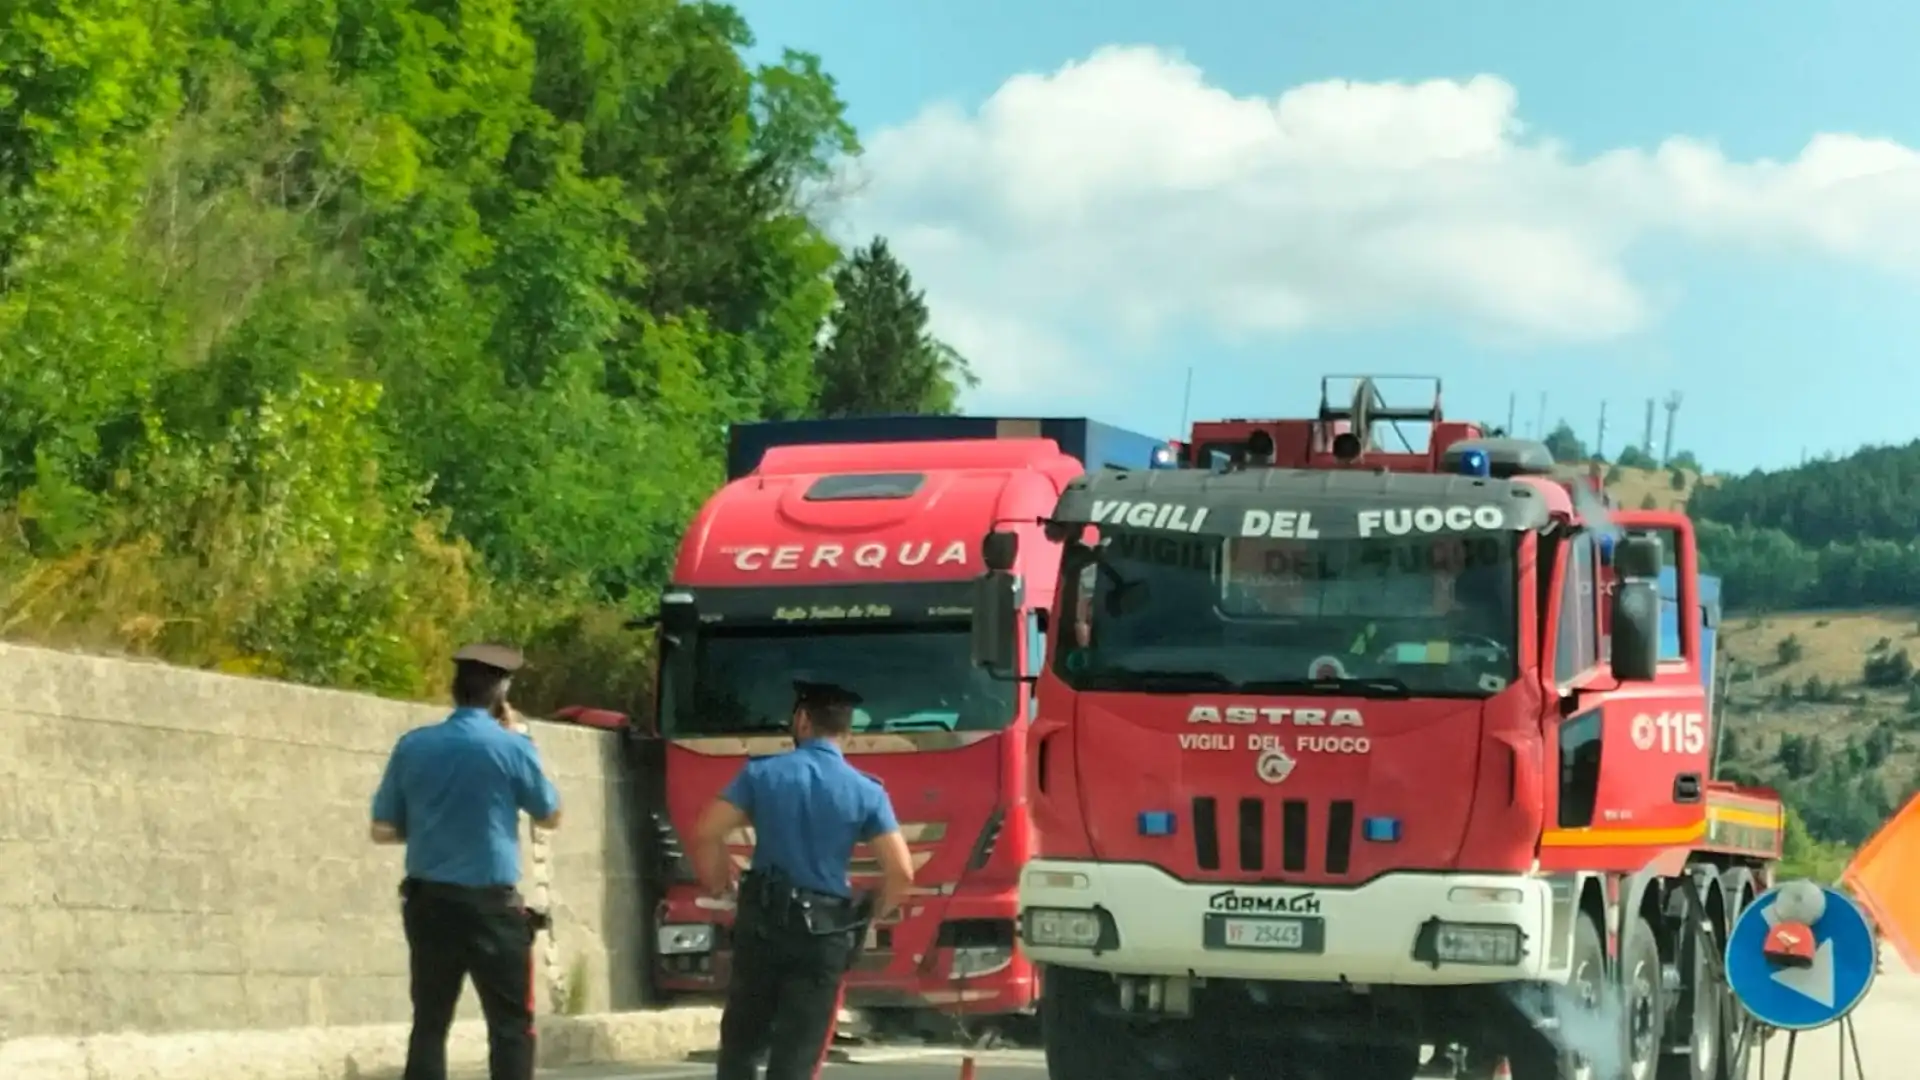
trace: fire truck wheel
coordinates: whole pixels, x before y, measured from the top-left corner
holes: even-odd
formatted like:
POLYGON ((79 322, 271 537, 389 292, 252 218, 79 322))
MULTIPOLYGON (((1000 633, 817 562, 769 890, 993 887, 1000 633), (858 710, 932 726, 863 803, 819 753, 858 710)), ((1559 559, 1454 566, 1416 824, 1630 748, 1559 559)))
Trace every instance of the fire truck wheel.
POLYGON ((1627 938, 1622 947, 1621 968, 1621 999, 1625 1006, 1624 1025, 1629 1080, 1653 1080, 1659 1065, 1664 1038, 1665 1005, 1660 956, 1652 928, 1642 916, 1629 924, 1627 938))
POLYGON ((1170 1075, 1187 1075, 1189 1062, 1168 1059, 1184 1056, 1181 1036, 1192 1029, 1183 1023, 1156 1030, 1142 1027, 1117 1012, 1113 979, 1102 973, 1050 968, 1044 976, 1040 1010, 1044 1052, 1049 1080, 1151 1080, 1170 1075))
POLYGON ((1659 1068, 1659 1080, 1719 1080, 1723 1057, 1728 1053, 1727 1024, 1730 996, 1718 975, 1716 959, 1721 949, 1718 935, 1710 924, 1693 926, 1683 945, 1680 969, 1687 974, 1686 1006, 1688 1038, 1685 1047, 1662 1056, 1659 1068))
POLYGON ((1421 1068, 1419 1045, 1391 1043, 1351 1044, 1337 1048, 1329 1055, 1321 1072, 1313 1074, 1341 1080, 1414 1080, 1421 1068))
MULTIPOLYGON (((1601 1008, 1608 995, 1605 951, 1597 924, 1584 916, 1576 921, 1569 983, 1562 992, 1554 993, 1559 1032, 1593 1030, 1593 1019, 1610 1014, 1601 1008)), ((1512 1080, 1600 1080, 1592 1066, 1566 1045, 1564 1037, 1549 1036, 1520 1018, 1521 1025, 1511 1038, 1507 1054, 1512 1080)))

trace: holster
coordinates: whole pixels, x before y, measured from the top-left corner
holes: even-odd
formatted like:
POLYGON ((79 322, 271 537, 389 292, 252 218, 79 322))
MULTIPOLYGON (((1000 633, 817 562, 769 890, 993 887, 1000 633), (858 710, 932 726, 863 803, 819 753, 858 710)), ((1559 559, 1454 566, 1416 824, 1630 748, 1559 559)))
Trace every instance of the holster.
POLYGON ((739 897, 743 909, 751 905, 758 918, 754 921, 767 933, 801 933, 814 936, 828 936, 847 932, 862 933, 866 924, 859 905, 865 900, 867 912, 871 911, 871 900, 863 897, 852 901, 798 886, 785 874, 777 870, 756 868, 741 879, 739 897))
POLYGON ((526 908, 524 914, 527 924, 529 941, 533 940, 539 933, 550 930, 552 926, 552 919, 549 912, 530 908, 526 908))
POLYGON ((848 964, 849 970, 858 965, 866 950, 876 904, 876 896, 870 891, 862 891, 855 896, 851 911, 851 928, 853 935, 848 964))

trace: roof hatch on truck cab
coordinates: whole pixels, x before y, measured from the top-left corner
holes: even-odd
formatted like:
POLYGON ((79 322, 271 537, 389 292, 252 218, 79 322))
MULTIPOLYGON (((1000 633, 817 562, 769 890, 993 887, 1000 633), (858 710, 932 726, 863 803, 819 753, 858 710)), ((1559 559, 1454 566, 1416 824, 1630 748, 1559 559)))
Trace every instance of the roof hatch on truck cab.
POLYGON ((925 483, 926 477, 923 473, 872 473, 868 474, 839 474, 820 477, 809 486, 804 496, 806 500, 814 502, 897 499, 910 497, 925 483))

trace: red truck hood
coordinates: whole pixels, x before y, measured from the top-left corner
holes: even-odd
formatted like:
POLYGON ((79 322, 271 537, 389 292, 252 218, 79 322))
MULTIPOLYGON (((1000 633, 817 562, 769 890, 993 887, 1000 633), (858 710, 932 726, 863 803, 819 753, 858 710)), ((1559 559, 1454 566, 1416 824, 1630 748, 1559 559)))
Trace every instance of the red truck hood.
MULTIPOLYGON (((845 751, 852 766, 879 779, 887 790, 913 855, 916 888, 955 884, 963 875, 972 853, 1001 799, 1000 762, 1002 732, 918 732, 851 737, 845 751)), ((702 809, 724 788, 749 757, 791 750, 793 740, 781 737, 671 739, 666 746, 666 796, 671 823, 682 838, 689 837, 702 809)), ((856 884, 879 870, 866 844, 855 849, 852 871, 856 884)), ((754 838, 750 827, 729 838, 736 865, 746 867, 754 838)))
POLYGON ((1079 791, 1094 853, 1103 861, 1152 863, 1185 880, 1355 885, 1396 867, 1449 868, 1458 860, 1472 814, 1486 702, 1478 700, 1389 700, 1322 697, 1274 698, 1082 693, 1074 736, 1079 791), (1376 819, 1374 838, 1366 837, 1367 820, 1376 819))

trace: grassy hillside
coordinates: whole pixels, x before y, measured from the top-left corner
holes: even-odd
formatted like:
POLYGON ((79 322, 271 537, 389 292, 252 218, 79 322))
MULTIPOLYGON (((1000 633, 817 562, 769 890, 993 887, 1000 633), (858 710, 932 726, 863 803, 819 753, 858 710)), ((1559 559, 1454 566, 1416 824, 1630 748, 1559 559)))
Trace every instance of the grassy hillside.
MULTIPOLYGON (((1639 469, 1608 466, 1605 470, 1606 489, 1624 509, 1667 509, 1682 508, 1697 486, 1716 487, 1721 482, 1718 476, 1705 476, 1682 470, 1680 486, 1676 488, 1672 472, 1665 470, 1639 469)), ((1558 472, 1562 479, 1577 479, 1587 476, 1590 468, 1584 465, 1566 465, 1559 468, 1558 472)))

